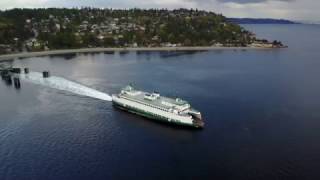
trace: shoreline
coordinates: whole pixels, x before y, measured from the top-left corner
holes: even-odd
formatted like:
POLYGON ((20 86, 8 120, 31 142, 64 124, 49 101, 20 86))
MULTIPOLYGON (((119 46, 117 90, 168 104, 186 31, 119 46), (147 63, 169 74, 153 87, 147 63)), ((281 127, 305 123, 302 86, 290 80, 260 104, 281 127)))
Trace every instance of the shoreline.
POLYGON ((0 61, 10 60, 18 58, 24 58, 37 57, 55 55, 71 54, 80 53, 93 53, 114 52, 122 52, 133 51, 131 52, 138 51, 200 51, 221 50, 257 50, 278 49, 280 48, 276 48, 254 47, 223 47, 207 46, 203 47, 199 46, 193 47, 140 47, 134 48, 130 47, 126 48, 88 48, 72 49, 52 50, 46 51, 30 52, 26 52, 0 55, 0 61))

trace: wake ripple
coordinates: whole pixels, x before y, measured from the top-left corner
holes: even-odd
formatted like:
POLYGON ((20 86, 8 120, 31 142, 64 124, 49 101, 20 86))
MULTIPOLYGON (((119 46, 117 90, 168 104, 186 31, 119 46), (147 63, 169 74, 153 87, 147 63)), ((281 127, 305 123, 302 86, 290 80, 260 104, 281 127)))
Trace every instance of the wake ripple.
POLYGON ((85 86, 75 82, 68 80, 64 78, 55 76, 51 76, 47 78, 43 78, 42 73, 36 72, 31 72, 27 74, 20 74, 19 77, 23 80, 36 84, 41 85, 52 88, 64 91, 67 91, 76 94, 91 97, 97 99, 108 101, 112 101, 112 97, 108 94, 99 91, 85 86))

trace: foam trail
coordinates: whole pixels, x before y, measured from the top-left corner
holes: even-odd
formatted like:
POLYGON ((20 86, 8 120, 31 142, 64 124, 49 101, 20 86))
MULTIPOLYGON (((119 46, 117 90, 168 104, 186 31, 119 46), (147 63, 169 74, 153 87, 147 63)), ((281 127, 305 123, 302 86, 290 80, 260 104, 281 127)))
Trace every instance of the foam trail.
POLYGON ((108 101, 112 101, 112 99, 110 95, 85 86, 75 82, 65 79, 61 77, 53 76, 51 76, 47 78, 43 78, 42 73, 36 72, 31 72, 28 74, 20 74, 20 78, 23 80, 37 84, 65 91, 71 92, 76 94, 90 97, 102 100, 108 101))

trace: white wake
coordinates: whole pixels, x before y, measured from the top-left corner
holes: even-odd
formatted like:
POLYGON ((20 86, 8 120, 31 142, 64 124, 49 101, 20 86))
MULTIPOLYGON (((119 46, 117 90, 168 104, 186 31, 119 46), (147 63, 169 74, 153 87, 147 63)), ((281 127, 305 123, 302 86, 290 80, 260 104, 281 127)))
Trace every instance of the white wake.
POLYGON ((112 99, 110 95, 85 86, 75 82, 68 80, 64 78, 55 76, 51 76, 47 78, 43 78, 42 73, 36 72, 31 72, 27 74, 20 74, 21 81, 22 80, 24 80, 33 83, 41 85, 60 90, 66 91, 80 95, 86 96, 102 100, 108 101, 112 101, 112 99))

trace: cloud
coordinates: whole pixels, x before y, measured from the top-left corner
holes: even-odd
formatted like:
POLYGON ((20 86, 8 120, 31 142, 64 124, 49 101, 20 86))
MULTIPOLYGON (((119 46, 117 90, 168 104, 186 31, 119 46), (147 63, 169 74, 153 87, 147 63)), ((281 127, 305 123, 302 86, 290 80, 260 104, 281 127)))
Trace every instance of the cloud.
POLYGON ((169 9, 182 8, 195 8, 212 11, 222 14, 229 17, 243 17, 266 18, 280 18, 302 20, 319 20, 320 16, 320 1, 312 0, 0 0, 0 9, 23 8, 58 7, 65 7, 69 8, 76 7, 86 7, 109 8, 165 8, 169 9))
POLYGON ((256 3, 261 3, 269 1, 273 1, 288 2, 292 2, 296 0, 218 0, 219 2, 226 3, 231 2, 241 4, 256 3))
POLYGON ((36 8, 39 7, 43 7, 49 0, 0 0, 0 9, 9 9, 19 7, 31 8, 32 7, 36 8))
POLYGON ((231 2, 242 4, 249 3, 257 3, 264 2, 267 0, 217 0, 224 3, 231 2))
POLYGON ((229 3, 244 4, 261 3, 265 3, 269 1, 288 2, 287 3, 296 1, 294 0, 184 0, 187 2, 193 2, 197 4, 206 4, 210 5, 208 4, 216 2, 223 3, 229 3))

